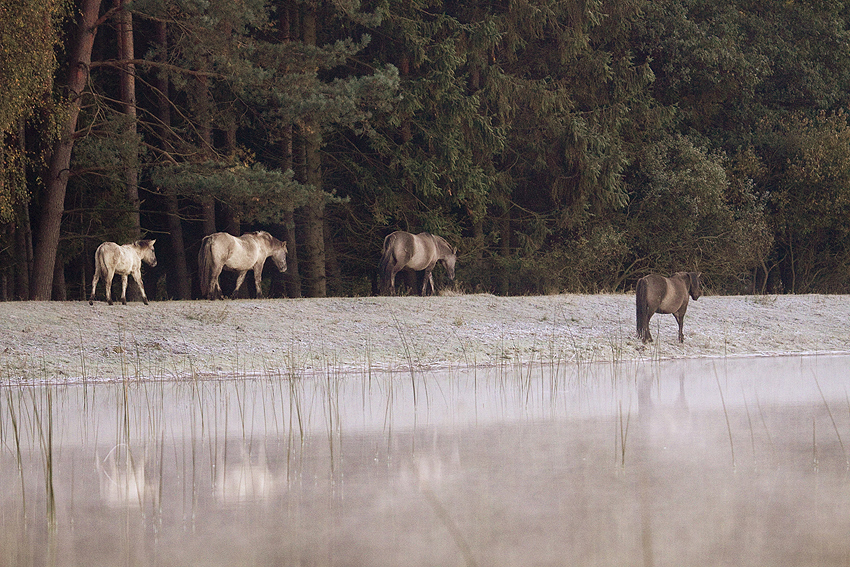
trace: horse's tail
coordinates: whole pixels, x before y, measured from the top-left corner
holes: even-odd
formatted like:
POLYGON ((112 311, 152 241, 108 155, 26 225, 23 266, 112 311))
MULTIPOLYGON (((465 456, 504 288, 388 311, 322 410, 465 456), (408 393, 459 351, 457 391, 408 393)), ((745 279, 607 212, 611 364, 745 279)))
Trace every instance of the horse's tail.
POLYGON ((392 253, 390 249, 390 243, 392 234, 385 236, 382 250, 382 254, 379 266, 379 289, 381 293, 385 293, 388 291, 392 267, 391 263, 392 253))
POLYGON ((94 274, 100 277, 105 277, 105 260, 104 258, 105 252, 103 248, 103 243, 96 250, 94 256, 94 274))
POLYGON ((203 240, 198 255, 199 277, 199 284, 202 298, 207 297, 211 287, 212 271, 213 267, 212 258, 212 239, 208 234, 203 240))
POLYGON ((642 278, 638 280, 636 291, 636 330, 638 338, 642 340, 645 338, 647 332, 648 320, 649 315, 648 311, 647 282, 642 278))

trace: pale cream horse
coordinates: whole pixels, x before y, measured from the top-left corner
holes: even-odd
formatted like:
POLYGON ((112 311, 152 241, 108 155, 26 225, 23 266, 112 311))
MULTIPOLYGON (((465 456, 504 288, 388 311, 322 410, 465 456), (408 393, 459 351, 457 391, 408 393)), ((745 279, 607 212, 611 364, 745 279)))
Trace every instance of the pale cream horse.
POLYGON ((231 299, 235 297, 245 278, 248 270, 253 270, 257 297, 262 298, 261 283, 262 272, 266 259, 270 256, 281 273, 285 272, 287 268, 286 260, 287 250, 286 242, 277 239, 266 231, 245 233, 240 238, 224 232, 215 233, 204 237, 198 256, 200 285, 202 296, 212 300, 222 296, 219 277, 223 269, 237 272, 237 281, 231 299))
POLYGON ((95 253, 95 267, 89 304, 93 305, 96 290, 100 277, 104 278, 107 303, 112 306, 111 290, 113 277, 117 273, 122 277, 122 304, 126 305, 126 293, 128 281, 128 275, 132 275, 140 290, 144 303, 148 304, 141 276, 141 262, 143 261, 152 267, 157 265, 154 247, 155 240, 138 240, 130 244, 120 245, 113 242, 104 242, 97 249, 95 253))

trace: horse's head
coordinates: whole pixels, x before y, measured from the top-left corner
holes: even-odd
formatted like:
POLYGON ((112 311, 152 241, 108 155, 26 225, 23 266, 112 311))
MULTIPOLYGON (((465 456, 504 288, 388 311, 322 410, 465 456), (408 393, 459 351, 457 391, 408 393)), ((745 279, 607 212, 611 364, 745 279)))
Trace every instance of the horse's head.
POLYGON ((446 269, 447 275, 450 280, 454 280, 455 276, 455 266, 457 257, 456 254, 456 249, 450 254, 447 254, 442 261, 443 261, 446 269))
POLYGON ((287 245, 285 241, 276 241, 278 245, 276 247, 274 251, 271 255, 272 260, 278 269, 281 273, 285 272, 287 269, 287 264, 286 260, 287 252, 287 245))
POLYGON ((690 280, 689 287, 689 293, 693 300, 697 300, 701 296, 700 277, 701 273, 697 272, 688 272, 689 280, 690 280))
POLYGON ((155 239, 149 240, 140 240, 135 243, 137 246, 141 260, 143 261, 152 267, 156 267, 157 263, 157 260, 154 249, 155 239))

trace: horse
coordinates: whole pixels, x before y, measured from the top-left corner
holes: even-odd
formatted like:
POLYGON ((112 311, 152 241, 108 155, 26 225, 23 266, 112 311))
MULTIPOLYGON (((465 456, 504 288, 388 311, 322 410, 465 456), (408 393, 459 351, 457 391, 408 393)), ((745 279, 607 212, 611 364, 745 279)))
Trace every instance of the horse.
POLYGON ((696 272, 678 272, 669 278, 654 274, 647 275, 638 281, 636 291, 636 322, 637 336, 645 343, 653 341, 649 327, 649 321, 653 314, 657 313, 666 314, 673 314, 678 324, 678 339, 680 343, 684 343, 683 322, 689 300, 689 296, 696 301, 701 295, 700 283, 699 279, 701 274, 696 272))
POLYGON ((108 305, 112 305, 111 290, 113 277, 117 273, 122 277, 122 304, 127 305, 126 295, 128 280, 128 275, 132 275, 140 290, 145 305, 149 305, 143 284, 141 274, 141 262, 143 261, 152 267, 158 265, 154 249, 155 240, 138 240, 130 244, 119 245, 114 242, 103 242, 95 251, 95 267, 89 304, 93 305, 96 290, 100 277, 104 278, 106 289, 106 298, 108 305))
POLYGON ((220 232, 208 235, 203 239, 198 258, 200 283, 202 296, 212 300, 222 296, 219 277, 223 269, 238 272, 236 285, 230 297, 234 299, 246 276, 248 270, 253 270, 256 289, 256 298, 262 298, 261 281, 263 267, 267 258, 271 257, 281 274, 287 270, 286 258, 287 252, 286 242, 277 239, 264 230, 242 234, 239 238, 225 232, 220 232))
POLYGON ((403 270, 424 271, 423 282, 420 295, 425 296, 430 285, 432 295, 435 291, 432 272, 438 261, 445 266, 447 274, 450 280, 454 280, 457 249, 450 245, 444 238, 425 232, 414 234, 403 231, 396 231, 386 236, 384 240, 380 264, 381 290, 385 293, 395 293, 395 278, 397 273, 403 270))

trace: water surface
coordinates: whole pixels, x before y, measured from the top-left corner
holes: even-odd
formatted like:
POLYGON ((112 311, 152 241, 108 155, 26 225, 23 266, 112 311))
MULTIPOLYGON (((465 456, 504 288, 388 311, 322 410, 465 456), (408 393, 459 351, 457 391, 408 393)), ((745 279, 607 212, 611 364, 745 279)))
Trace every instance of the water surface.
POLYGON ((850 399, 846 380, 850 356, 809 356, 554 366, 503 367, 438 373, 288 376, 253 379, 2 387, 0 397, 0 565, 389 565, 850 565, 850 471, 850 399))

